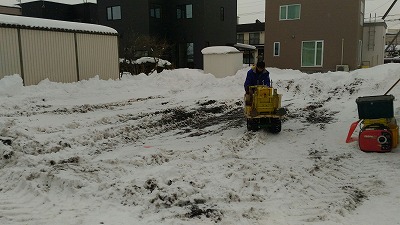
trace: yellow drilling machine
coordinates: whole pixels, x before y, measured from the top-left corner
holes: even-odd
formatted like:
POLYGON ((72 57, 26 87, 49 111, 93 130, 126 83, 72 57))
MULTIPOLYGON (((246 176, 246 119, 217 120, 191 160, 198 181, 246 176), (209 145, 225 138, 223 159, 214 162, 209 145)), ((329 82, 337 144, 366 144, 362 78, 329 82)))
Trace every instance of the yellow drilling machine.
POLYGON ((279 133, 281 130, 282 117, 286 114, 286 110, 281 107, 281 94, 277 94, 277 89, 272 88, 265 85, 257 85, 249 87, 249 92, 245 94, 245 102, 244 113, 247 120, 247 129, 250 131, 256 131, 262 128, 272 133, 279 133))

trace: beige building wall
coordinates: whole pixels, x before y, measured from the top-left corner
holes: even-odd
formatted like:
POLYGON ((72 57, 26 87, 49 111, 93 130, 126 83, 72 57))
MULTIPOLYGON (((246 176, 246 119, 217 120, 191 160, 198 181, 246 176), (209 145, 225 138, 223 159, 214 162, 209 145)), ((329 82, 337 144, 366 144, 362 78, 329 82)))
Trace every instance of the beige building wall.
POLYGON ((34 85, 45 79, 55 82, 73 82, 77 81, 77 70, 75 52, 74 34, 70 33, 38 30, 29 30, 21 29, 21 40, 22 56, 24 72, 24 85, 34 85))
MULTIPOLYGON (((2 6, 0 4, 0 14, 17 15, 22 15, 21 10, 22 9, 18 7, 14 7, 2 6)), ((17 3, 17 2, 18 1, 14 2, 17 3)))
POLYGON ((6 28, 0 27, 0 79, 4 77, 4 76, 16 74, 21 74, 20 51, 18 41, 18 30, 14 28, 6 28))
POLYGON ((79 80, 86 80, 95 76, 98 75, 100 79, 118 79, 119 77, 118 47, 117 36, 105 35, 88 34, 84 34, 78 33, 76 35, 77 41, 77 45, 79 73, 79 80))
POLYGON ((363 52, 362 67, 372 67, 378 65, 384 64, 385 39, 386 25, 385 23, 366 23, 364 27, 363 44, 363 52))

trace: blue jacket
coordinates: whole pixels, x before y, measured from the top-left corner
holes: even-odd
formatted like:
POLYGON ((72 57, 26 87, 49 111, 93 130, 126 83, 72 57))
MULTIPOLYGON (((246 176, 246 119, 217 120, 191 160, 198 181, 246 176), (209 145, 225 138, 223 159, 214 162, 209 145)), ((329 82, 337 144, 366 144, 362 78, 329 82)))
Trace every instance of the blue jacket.
POLYGON ((261 73, 257 73, 256 70, 256 68, 255 68, 248 71, 246 79, 244 85, 245 90, 247 93, 249 85, 250 86, 259 85, 265 85, 269 87, 270 87, 270 80, 269 73, 265 68, 261 73))

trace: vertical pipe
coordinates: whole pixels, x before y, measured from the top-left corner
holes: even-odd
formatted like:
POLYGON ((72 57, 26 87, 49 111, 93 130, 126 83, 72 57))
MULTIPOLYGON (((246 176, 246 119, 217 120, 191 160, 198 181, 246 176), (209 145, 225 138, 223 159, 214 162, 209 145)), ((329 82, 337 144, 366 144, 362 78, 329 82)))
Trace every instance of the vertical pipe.
POLYGON ((79 56, 78 52, 77 39, 77 34, 75 31, 74 36, 75 52, 76 63, 77 77, 77 81, 80 81, 80 77, 79 64, 79 56))
POLYGON ((18 40, 19 51, 20 61, 21 77, 23 81, 23 85, 25 86, 24 69, 22 49, 22 45, 21 36, 20 28, 17 28, 18 40))
POLYGON ((343 61, 344 49, 344 39, 342 38, 341 54, 341 65, 343 65, 343 61))

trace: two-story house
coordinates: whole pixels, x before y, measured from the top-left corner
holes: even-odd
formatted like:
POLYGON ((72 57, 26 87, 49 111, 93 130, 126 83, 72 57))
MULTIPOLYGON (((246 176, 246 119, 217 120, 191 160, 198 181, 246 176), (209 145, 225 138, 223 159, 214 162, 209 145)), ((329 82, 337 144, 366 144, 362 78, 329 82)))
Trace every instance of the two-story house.
POLYGON ((133 34, 137 34, 153 36, 164 38, 172 45, 172 51, 167 59, 172 62, 178 67, 203 68, 203 56, 200 51, 207 46, 227 45, 231 45, 236 42, 236 29, 237 7, 236 0, 137 0, 133 1, 115 0, 97 0, 98 7, 99 23, 116 29, 120 35, 120 52, 123 53, 123 49, 128 45, 133 34))
POLYGON ((365 0, 326 0, 322 2, 318 0, 267 0, 265 7, 266 9, 265 14, 266 21, 265 26, 265 30, 268 35, 265 36, 265 52, 264 56, 266 65, 272 67, 296 69, 307 72, 345 70, 353 70, 360 67, 362 63, 363 27, 364 18, 365 0))
POLYGON ((254 23, 242 24, 237 24, 237 43, 248 44, 256 47, 256 51, 249 51, 243 50, 243 64, 252 64, 256 61, 264 61, 264 51, 265 29, 265 23, 258 20, 254 23))

